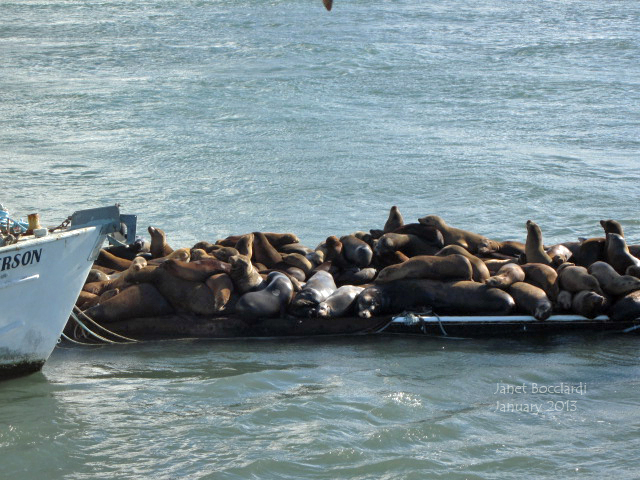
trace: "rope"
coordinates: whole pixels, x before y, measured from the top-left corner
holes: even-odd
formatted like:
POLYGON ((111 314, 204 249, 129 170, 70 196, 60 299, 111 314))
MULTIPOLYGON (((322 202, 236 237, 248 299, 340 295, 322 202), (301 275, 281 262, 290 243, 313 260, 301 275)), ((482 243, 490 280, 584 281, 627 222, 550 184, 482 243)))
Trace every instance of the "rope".
POLYGON ((95 346, 98 344, 90 343, 80 342, 69 337, 65 334, 63 333, 62 332, 61 337, 70 342, 78 345, 89 346, 95 346))
POLYGON ((97 334, 86 327, 75 314, 76 313, 71 312, 71 316, 77 324, 89 334, 94 337, 104 342, 112 344, 115 344, 120 343, 108 339, 97 334))
POLYGON ((102 326, 92 319, 84 312, 78 307, 74 305, 74 310, 78 312, 82 317, 93 325, 105 332, 119 339, 125 340, 127 342, 134 343, 138 343, 139 341, 113 332, 102 326))

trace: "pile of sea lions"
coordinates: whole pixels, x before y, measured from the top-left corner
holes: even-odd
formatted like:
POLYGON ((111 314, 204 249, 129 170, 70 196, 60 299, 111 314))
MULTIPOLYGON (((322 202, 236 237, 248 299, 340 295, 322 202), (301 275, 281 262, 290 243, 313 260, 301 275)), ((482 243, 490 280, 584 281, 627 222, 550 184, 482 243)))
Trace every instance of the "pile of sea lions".
POLYGON ((492 240, 482 235, 451 226, 438 216, 429 215, 407 224, 394 205, 383 228, 341 236, 330 236, 314 249, 301 244, 297 236, 291 233, 256 232, 227 237, 213 242, 201 241, 189 248, 172 249, 162 229, 149 227, 150 241, 138 240, 132 245, 104 248, 100 253, 77 301, 78 307, 97 322, 108 323, 138 318, 185 314, 202 317, 235 317, 249 320, 275 317, 306 318, 367 317, 427 311, 440 315, 493 315, 528 314, 543 322, 553 314, 576 314, 591 318, 604 314, 615 320, 628 320, 640 317, 640 245, 627 245, 621 224, 613 220, 601 220, 604 236, 545 246, 540 227, 532 221, 526 221, 526 242, 492 240))

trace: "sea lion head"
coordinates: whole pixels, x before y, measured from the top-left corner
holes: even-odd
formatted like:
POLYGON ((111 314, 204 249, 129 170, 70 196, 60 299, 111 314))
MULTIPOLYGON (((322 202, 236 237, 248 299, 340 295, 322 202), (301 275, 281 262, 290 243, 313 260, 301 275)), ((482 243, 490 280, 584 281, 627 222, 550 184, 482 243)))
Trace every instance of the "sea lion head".
POLYGON ((369 287, 362 292, 358 298, 357 305, 358 315, 363 318, 370 318, 378 313, 383 306, 383 304, 380 290, 375 287, 369 287))
POLYGON ((442 228, 446 226, 446 224, 442 218, 436 215, 428 215, 419 219, 418 218, 419 223, 437 228, 442 228))

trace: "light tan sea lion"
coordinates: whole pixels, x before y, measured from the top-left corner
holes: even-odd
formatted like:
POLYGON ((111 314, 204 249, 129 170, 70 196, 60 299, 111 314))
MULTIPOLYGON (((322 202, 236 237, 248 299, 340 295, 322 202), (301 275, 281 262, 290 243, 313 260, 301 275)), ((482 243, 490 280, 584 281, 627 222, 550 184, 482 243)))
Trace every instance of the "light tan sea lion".
POLYGON ((423 255, 413 257, 403 263, 386 267, 378 273, 375 283, 386 283, 403 279, 419 279, 421 278, 445 281, 456 280, 472 280, 473 270, 470 260, 462 255, 454 255, 444 256, 431 256, 423 255))
POLYGON ((542 234, 538 225, 529 219, 526 224, 527 230, 527 236, 525 246, 526 263, 539 263, 550 266, 553 264, 551 257, 546 252, 543 245, 542 234))
POLYGON ((497 249, 497 243, 484 236, 468 231, 452 227, 446 224, 442 218, 436 215, 429 215, 419 219, 419 223, 437 228, 441 232, 443 236, 445 246, 450 245, 457 245, 466 249, 471 253, 478 253, 481 248, 487 250, 493 250, 497 249))
POLYGON ((525 273, 525 282, 529 283, 542 289, 552 301, 556 301, 560 289, 557 281, 558 273, 550 266, 538 263, 529 263, 520 266, 525 273))
POLYGON ((240 255, 230 257, 231 269, 229 274, 232 280, 236 290, 240 295, 257 288, 262 284, 263 280, 256 268, 247 257, 240 255))
MULTIPOLYGON (((253 233, 251 233, 241 237, 235 245, 234 250, 236 251, 236 255, 238 254, 243 255, 249 258, 253 258, 253 245, 255 238, 253 233)), ((227 258, 235 254, 231 253, 227 258)), ((231 248, 229 247, 222 247, 225 248, 231 248)))
POLYGON ((553 266, 558 266, 568 261, 572 258, 572 254, 571 250, 562 244, 557 244, 550 247, 546 250, 547 255, 551 258, 553 266))
POLYGON ((214 298, 214 303, 216 311, 222 313, 233 310, 234 301, 232 301, 234 289, 234 286, 230 276, 224 272, 210 276, 205 282, 205 284, 213 294, 214 298))

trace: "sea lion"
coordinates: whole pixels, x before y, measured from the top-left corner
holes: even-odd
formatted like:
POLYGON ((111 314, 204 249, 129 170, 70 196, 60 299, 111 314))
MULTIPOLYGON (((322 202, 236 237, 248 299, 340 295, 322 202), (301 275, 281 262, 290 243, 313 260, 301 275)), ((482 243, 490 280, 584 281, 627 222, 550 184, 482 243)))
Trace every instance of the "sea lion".
POLYGON ((266 286, 260 290, 248 292, 241 296, 235 306, 235 313, 241 317, 246 318, 268 318, 279 314, 283 316, 293 296, 293 286, 288 278, 285 274, 278 272, 270 272, 265 282, 266 286))
POLYGON ((294 253, 288 254, 282 253, 283 262, 289 266, 295 267, 304 272, 305 278, 301 279, 304 281, 306 277, 310 274, 314 267, 314 265, 303 255, 298 253, 294 253))
POLYGON ((623 296, 640 289, 640 279, 630 275, 619 275, 612 266, 605 262, 600 261, 594 263, 589 267, 588 272, 595 277, 605 293, 615 296, 623 296))
POLYGON ((526 263, 540 263, 548 266, 552 265, 552 259, 546 252, 544 249, 541 230, 535 222, 530 220, 526 221, 527 235, 525 246, 526 263))
MULTIPOLYGON (((249 233, 251 234, 244 235, 238 240, 233 248, 237 252, 236 254, 244 255, 249 258, 253 258, 253 245, 255 238, 254 233, 249 233)), ((233 247, 221 247, 224 248, 231 248, 233 247)), ((232 254, 227 257, 228 258, 234 254, 232 254)))
MULTIPOLYGON (((277 249, 292 243, 299 243, 299 239, 294 233, 289 233, 261 232, 272 246, 277 249)), ((245 235, 233 235, 216 241, 216 245, 235 247, 236 243, 245 235)))
POLYGON ((634 257, 639 258, 640 258, 640 245, 628 245, 629 251, 634 257))
POLYGON ((558 266, 570 260, 573 255, 571 250, 562 244, 556 244, 546 249, 546 253, 551 259, 553 266, 558 266))
POLYGON ((421 255, 433 255, 438 251, 437 247, 425 241, 421 238, 415 235, 409 234, 387 233, 378 239, 375 248, 376 255, 382 255, 398 251, 410 257, 421 255))
POLYGON ((365 242, 352 235, 341 236, 340 241, 342 244, 342 254, 347 261, 354 265, 361 268, 365 268, 369 266, 373 257, 373 252, 370 246, 365 242))
POLYGON ((104 249, 100 249, 98 256, 94 263, 94 269, 96 265, 97 266, 101 266, 105 268, 113 269, 117 271, 124 271, 130 266, 132 261, 127 259, 121 258, 110 253, 104 249))
POLYGON ((518 257, 526 252, 526 246, 524 243, 517 241, 500 241, 496 243, 496 248, 495 253, 512 257, 518 257))
POLYGON ((224 272, 210 276, 205 282, 205 284, 213 294, 214 298, 214 304, 216 311, 222 313, 234 310, 233 307, 232 297, 233 299, 234 286, 230 276, 224 272))
POLYGON ((89 273, 86 280, 85 279, 85 283, 90 283, 103 281, 107 281, 111 278, 105 272, 94 268, 92 268, 89 272, 89 273))
POLYGON ((308 316, 313 308, 323 301, 337 289, 333 277, 330 273, 323 271, 317 271, 307 282, 304 286, 301 291, 296 294, 290 305, 290 311, 297 316, 308 316))
POLYGON ((373 249, 374 245, 374 240, 373 236, 369 233, 362 231, 357 231, 353 233, 355 237, 365 242, 366 243, 373 249))
POLYGON ((542 289, 552 301, 555 301, 559 292, 559 286, 557 282, 558 274, 551 266, 538 263, 529 263, 520 266, 525 273, 525 282, 529 283, 542 289))
POLYGON ((411 258, 399 251, 389 252, 382 254, 375 254, 373 263, 376 268, 380 270, 390 265, 394 265, 402 263, 408 260, 411 258))
POLYGON ((597 279, 588 273, 587 269, 581 266, 577 266, 570 263, 563 263, 558 269, 558 284, 561 289, 576 293, 585 290, 593 291, 601 295, 603 293, 597 279))
POLYGON ((499 269, 496 275, 492 276, 485 282, 487 286, 495 288, 506 289, 511 285, 517 282, 524 282, 525 278, 525 273, 521 267, 514 263, 507 263, 499 269))
POLYGON ((166 239, 166 235, 164 231, 158 228, 153 227, 149 225, 148 230, 151 237, 150 250, 149 248, 152 258, 158 258, 165 257, 170 254, 173 250, 167 243, 166 239))
POLYGON ((200 282, 204 282, 209 276, 219 273, 230 273, 232 266, 228 263, 222 262, 214 258, 207 258, 190 262, 186 262, 170 259, 162 264, 162 268, 165 268, 169 273, 185 280, 200 282))
POLYGON ((480 248, 487 250, 493 250, 497 249, 497 243, 484 236, 468 231, 452 227, 446 224, 442 218, 436 215, 429 215, 418 219, 419 223, 437 228, 442 233, 445 246, 450 245, 458 245, 466 249, 471 253, 478 253, 480 248))
POLYGON ((511 263, 515 263, 518 261, 512 258, 508 259, 482 258, 481 260, 484 262, 491 276, 496 275, 499 270, 505 265, 511 263))
POLYGON ((263 280, 257 269, 246 256, 238 255, 230 257, 231 270, 229 274, 238 293, 243 294, 247 292, 258 288, 262 284, 263 280))
POLYGON ((582 241, 579 248, 578 253, 573 256, 575 264, 587 268, 596 261, 605 260, 605 238, 591 238, 582 241))
POLYGON ((404 219, 397 206, 392 206, 390 210, 388 218, 383 228, 383 233, 389 233, 394 231, 404 225, 404 219))
POLYGON ((100 295, 109 290, 117 288, 122 289, 130 285, 130 278, 131 274, 136 272, 147 266, 147 262, 143 257, 138 257, 131 261, 129 266, 125 271, 116 273, 108 277, 108 280, 88 283, 83 286, 83 291, 92 293, 96 295, 100 295))
MULTIPOLYGON (((229 263, 229 258, 235 255, 239 255, 241 254, 236 248, 232 247, 220 247, 220 248, 212 250, 209 255, 223 262, 229 263)), ((249 255, 245 255, 249 258, 252 257, 249 255)), ((252 252, 249 250, 250 254, 252 252)))
POLYGON ((605 233, 605 238, 608 233, 615 233, 623 237, 624 237, 623 228, 620 223, 614 220, 608 219, 610 220, 600 220, 600 223, 605 233))
POLYGON ((282 254, 291 254, 296 253, 305 256, 313 251, 312 249, 306 246, 299 243, 294 243, 290 244, 284 245, 278 248, 278 251, 282 254))
POLYGON ((435 248, 440 249, 444 247, 444 238, 441 232, 436 227, 422 224, 420 223, 409 223, 411 224, 406 224, 389 233, 406 234, 415 235, 435 248))
POLYGON ((362 285, 371 282, 375 278, 377 271, 375 268, 371 267, 361 269, 357 267, 352 267, 342 271, 335 278, 336 284, 340 286, 345 285, 362 285))
POLYGON ((541 321, 548 319, 552 312, 553 308, 551 302, 544 291, 540 288, 525 282, 520 281, 512 284, 508 287, 508 292, 514 300, 517 308, 541 321))
POLYGON ((386 283, 398 280, 411 278, 418 279, 420 278, 447 281, 445 280, 472 280, 473 270, 470 260, 462 255, 453 254, 446 256, 433 256, 423 255, 413 257, 403 263, 386 267, 379 272, 377 277, 374 283, 386 283))
POLYGON ((79 294, 78 298, 76 300, 75 305, 82 310, 84 310, 98 303, 100 296, 83 290, 79 294))
POLYGON ((640 278, 640 267, 633 265, 630 266, 626 268, 625 274, 631 276, 638 278, 640 278))
POLYGON ((484 262, 464 248, 458 245, 447 245, 434 255, 443 256, 458 254, 465 256, 471 263, 473 270, 473 281, 484 283, 490 276, 489 270, 484 262))
POLYGON ((614 233, 608 233, 606 241, 606 251, 605 253, 607 261, 619 274, 624 275, 629 266, 636 266, 640 267, 640 259, 636 258, 630 253, 625 240, 621 235, 614 233))
POLYGON ((122 291, 117 295, 104 302, 93 306, 85 311, 88 316, 97 322, 106 323, 135 318, 161 316, 174 313, 174 309, 154 285, 146 283, 141 283, 143 284, 130 286, 122 291))
POLYGON ((127 245, 109 246, 104 249, 114 255, 121 258, 129 260, 133 260, 134 258, 142 253, 150 253, 150 243, 138 238, 132 243, 127 245))
POLYGON ((572 308, 573 295, 570 291, 562 290, 558 294, 556 299, 556 303, 560 308, 561 310, 566 311, 570 311, 572 308))
POLYGON ((358 316, 365 318, 378 315, 399 313, 403 311, 424 307, 428 307, 438 314, 465 315, 507 315, 514 309, 515 303, 512 297, 501 289, 489 288, 485 285, 470 281, 443 282, 425 279, 406 279, 372 286, 365 289, 358 298, 358 316))
POLYGON ((606 298, 593 291, 588 290, 584 290, 574 294, 572 301, 572 309, 576 314, 584 316, 588 318, 594 318, 602 313, 605 309, 606 303, 606 298))
POLYGON ((343 254, 343 243, 335 236, 329 236, 322 245, 316 249, 316 252, 322 251, 324 254, 323 261, 329 261, 332 265, 341 269, 345 268, 349 268, 352 266, 346 259, 343 254))
POLYGON ((252 261, 255 263, 260 263, 264 265, 268 268, 273 268, 280 263, 282 263, 282 256, 270 242, 264 233, 260 232, 253 232, 254 239, 252 244, 253 254, 252 261))
POLYGON ((635 291, 626 295, 615 302, 609 312, 610 319, 616 321, 630 321, 640 319, 640 291, 635 291))
POLYGON ((358 295, 364 290, 364 288, 351 285, 345 285, 340 287, 322 302, 312 311, 312 315, 325 318, 346 316, 351 314, 356 304, 358 295))

